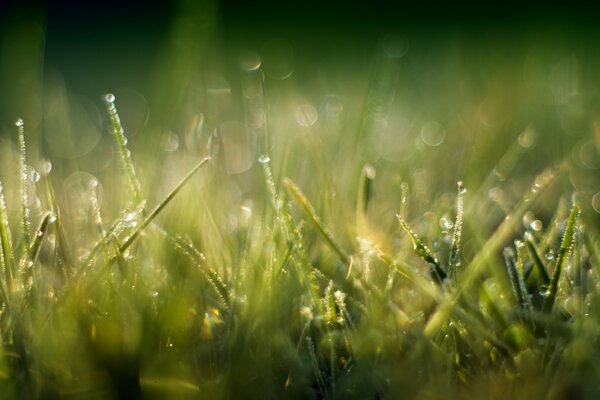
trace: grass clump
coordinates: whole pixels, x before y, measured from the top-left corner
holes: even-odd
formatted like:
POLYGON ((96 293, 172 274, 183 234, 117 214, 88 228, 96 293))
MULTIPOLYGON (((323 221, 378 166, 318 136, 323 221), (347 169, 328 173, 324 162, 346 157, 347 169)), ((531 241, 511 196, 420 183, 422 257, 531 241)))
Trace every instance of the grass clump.
MULTIPOLYGON (((378 168, 383 178, 376 178, 375 167, 344 164, 338 171, 319 154, 306 154, 303 161, 326 169, 306 172, 292 167, 298 155, 276 147, 273 155, 259 156, 246 173, 252 188, 232 202, 231 144, 223 129, 208 134, 210 156, 199 154, 157 166, 155 157, 136 169, 112 95, 107 95, 108 125, 120 163, 103 181, 85 179, 72 201, 55 188, 59 178, 52 172, 32 181, 26 156, 23 123, 18 123, 20 176, 13 197, 21 203, 18 211, 8 208, 0 187, 0 232, 3 274, 0 280, 0 387, 6 398, 510 398, 593 398, 600 395, 599 371, 600 284, 596 228, 580 217, 582 206, 573 202, 569 216, 560 208, 545 226, 521 223, 536 209, 545 210, 564 194, 551 190, 563 170, 543 171, 512 205, 500 207, 505 214, 490 213, 492 177, 468 192, 460 180, 456 193, 444 192, 445 201, 428 202, 423 171, 409 184, 385 182, 385 164, 378 168), (174 169, 183 179, 167 188, 142 185, 150 168, 174 169), (42 212, 32 213, 31 192, 40 196, 42 212), (156 195, 156 207, 149 212, 145 205, 156 195), (353 175, 337 183, 335 173, 353 175), (180 167, 186 163, 194 165, 185 172, 180 167), (31 234, 30 224, 40 226, 31 234)), ((317 153, 340 143, 320 143, 304 114, 302 138, 317 153)))

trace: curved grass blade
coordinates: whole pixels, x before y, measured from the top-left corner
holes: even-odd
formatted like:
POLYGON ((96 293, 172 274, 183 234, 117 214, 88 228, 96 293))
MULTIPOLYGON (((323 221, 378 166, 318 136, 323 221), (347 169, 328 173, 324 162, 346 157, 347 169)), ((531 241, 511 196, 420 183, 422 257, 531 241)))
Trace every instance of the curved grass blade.
MULTIPOLYGON (((550 285, 550 277, 546 268, 542 260, 530 235, 525 235, 525 242, 529 253, 537 272, 539 278, 542 284, 546 286, 550 285)), ((530 280, 532 275, 530 273, 530 280)))
POLYGON ((34 264, 39 254, 43 240, 46 236, 47 231, 50 225, 57 221, 57 216, 52 212, 48 212, 45 216, 35 234, 28 250, 29 261, 34 264))
POLYGON ((110 120, 111 128, 122 164, 126 174, 130 189, 133 193, 134 204, 139 204, 142 200, 141 185, 136 174, 134 165, 131 159, 131 154, 127 147, 127 140, 114 102, 116 97, 112 94, 106 94, 104 98, 107 108, 110 120))
POLYGON ((544 311, 548 312, 552 309, 558 290, 558 286, 564 262, 573 248, 575 224, 581 208, 576 204, 575 204, 572 209, 570 214, 561 244, 554 271, 543 307, 544 311))
POLYGON ((432 278, 440 285, 447 277, 447 274, 436 257, 429 248, 412 230, 404 219, 400 215, 396 215, 399 221, 401 226, 409 236, 413 243, 413 249, 417 255, 430 265, 432 278))
POLYGON ((284 178, 283 184, 296 200, 303 208, 311 221, 315 226, 319 232, 345 265, 349 267, 350 265, 350 258, 333 236, 331 232, 322 222, 312 205, 293 181, 288 178, 284 178))

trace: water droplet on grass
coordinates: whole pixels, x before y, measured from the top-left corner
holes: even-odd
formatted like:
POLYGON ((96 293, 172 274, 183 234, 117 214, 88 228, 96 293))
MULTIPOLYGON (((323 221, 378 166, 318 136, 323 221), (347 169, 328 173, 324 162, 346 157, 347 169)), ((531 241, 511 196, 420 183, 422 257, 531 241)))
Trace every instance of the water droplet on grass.
POLYGON ((52 165, 50 161, 44 160, 40 162, 40 170, 41 174, 45 176, 49 174, 52 168, 52 165))
POLYGON ((543 227, 543 225, 542 221, 538 220, 535 220, 530 224, 530 228, 535 231, 541 231, 543 227))
POLYGON ((520 146, 527 149, 532 147, 535 143, 537 138, 537 133, 530 127, 528 127, 525 131, 520 134, 518 138, 518 142, 520 146))
POLYGON ((264 154, 260 156, 259 155, 258 162, 262 164, 266 164, 270 162, 270 157, 266 154, 264 154))
POLYGON ((49 223, 53 223, 56 222, 57 218, 57 215, 54 213, 50 213, 48 217, 48 221, 49 223))
POLYGON ((40 175, 35 169, 31 169, 31 174, 30 172, 32 182, 38 182, 40 179, 40 175))
POLYGON ((439 225, 442 229, 447 230, 452 229, 454 226, 454 224, 449 215, 446 213, 441 217, 439 221, 439 225))
POLYGON ((15 123, 16 126, 19 127, 23 127, 24 125, 24 123, 23 119, 19 118, 15 123))
POLYGON ((467 191, 466 187, 464 185, 463 181, 459 181, 457 182, 458 190, 458 194, 460 195, 464 195, 467 191))
POLYGON ((108 103, 113 103, 115 101, 115 97, 114 94, 110 93, 109 93, 104 96, 104 101, 108 103))

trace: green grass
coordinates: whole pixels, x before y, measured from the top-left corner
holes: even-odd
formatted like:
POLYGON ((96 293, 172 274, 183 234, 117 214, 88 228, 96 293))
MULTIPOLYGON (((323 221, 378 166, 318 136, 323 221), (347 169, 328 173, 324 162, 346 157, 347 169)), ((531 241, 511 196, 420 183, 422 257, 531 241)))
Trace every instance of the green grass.
MULTIPOLYGON (((370 84, 358 95, 324 107, 308 106, 280 81, 256 79, 256 70, 239 72, 259 95, 243 97, 249 125, 260 114, 256 129, 216 123, 218 117, 193 112, 179 132, 160 131, 155 119, 144 128, 170 140, 164 149, 138 134, 129 141, 112 95, 106 95, 102 139, 111 138, 113 151, 93 156, 104 166, 93 173, 82 157, 60 157, 40 174, 32 168, 42 161, 26 157, 27 121, 18 121, 5 167, 0 188, 0 235, 2 255, 0 286, 0 391, 3 398, 406 398, 426 399, 453 398, 597 398, 600 394, 600 240, 590 191, 574 188, 580 177, 590 180, 590 171, 562 154, 549 158, 537 152, 528 122, 513 124, 527 129, 502 135, 508 128, 490 121, 511 108, 501 104, 474 111, 469 104, 463 116, 477 134, 457 134, 464 128, 449 121, 443 134, 427 115, 416 118, 427 130, 412 128, 399 137, 405 157, 393 160, 395 149, 387 148, 380 124, 395 121, 389 84, 398 80, 399 60, 381 53, 370 84)), ((69 105, 57 106, 58 112, 69 118, 69 105)), ((492 88, 489 102, 506 93, 492 88)))

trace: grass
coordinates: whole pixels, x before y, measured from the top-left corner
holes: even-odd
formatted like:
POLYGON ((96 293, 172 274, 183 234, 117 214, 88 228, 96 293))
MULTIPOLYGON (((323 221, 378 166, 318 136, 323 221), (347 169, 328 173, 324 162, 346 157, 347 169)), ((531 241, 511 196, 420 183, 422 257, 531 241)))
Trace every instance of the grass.
MULTIPOLYGON (((105 126, 113 142, 113 160, 96 177, 83 173, 87 167, 59 160, 40 174, 29 165, 39 163, 26 157, 26 124, 17 121, 15 155, 18 180, 7 185, 6 201, 0 184, 0 234, 3 272, 0 281, 0 388, 3 398, 457 398, 597 398, 600 394, 600 281, 598 259, 600 240, 588 197, 564 182, 579 173, 571 161, 553 159, 545 165, 532 151, 531 132, 525 131, 497 152, 490 151, 494 134, 474 145, 475 171, 459 168, 465 179, 447 182, 445 170, 464 161, 439 152, 440 143, 453 140, 451 128, 441 136, 438 125, 429 123, 416 147, 423 159, 395 163, 377 158, 368 164, 373 149, 360 140, 377 137, 377 118, 392 118, 383 105, 393 96, 381 79, 370 85, 359 120, 341 120, 338 102, 329 104, 330 118, 314 119, 310 104, 292 109, 297 123, 292 140, 277 132, 287 115, 276 88, 267 114, 268 82, 256 81, 256 69, 246 72, 260 94, 246 111, 265 111, 253 141, 233 125, 212 130, 203 115, 194 114, 180 141, 189 140, 185 149, 172 144, 158 156, 136 136, 140 154, 132 152, 112 94, 106 96, 105 126), (495 161, 489 170, 481 171, 491 153, 495 161)), ((377 64, 384 81, 397 81, 397 59, 382 53, 377 64)))

